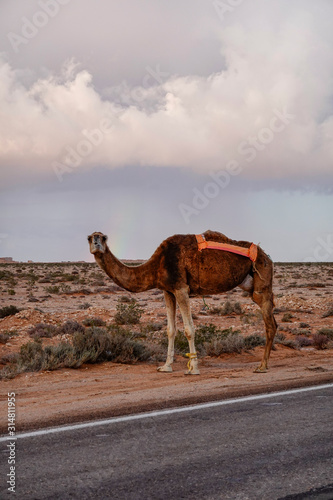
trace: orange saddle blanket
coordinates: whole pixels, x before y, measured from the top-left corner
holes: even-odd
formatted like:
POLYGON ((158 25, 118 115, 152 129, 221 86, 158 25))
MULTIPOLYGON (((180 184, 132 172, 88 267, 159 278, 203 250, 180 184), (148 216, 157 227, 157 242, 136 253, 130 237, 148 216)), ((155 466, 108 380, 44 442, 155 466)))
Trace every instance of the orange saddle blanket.
POLYGON ((226 251, 244 256, 248 258, 252 261, 255 262, 257 258, 258 249, 256 244, 251 243, 250 247, 248 248, 238 246, 225 243, 218 242, 212 241, 207 241, 201 233, 200 235, 195 235, 198 243, 198 247, 199 251, 206 249, 213 249, 226 251))

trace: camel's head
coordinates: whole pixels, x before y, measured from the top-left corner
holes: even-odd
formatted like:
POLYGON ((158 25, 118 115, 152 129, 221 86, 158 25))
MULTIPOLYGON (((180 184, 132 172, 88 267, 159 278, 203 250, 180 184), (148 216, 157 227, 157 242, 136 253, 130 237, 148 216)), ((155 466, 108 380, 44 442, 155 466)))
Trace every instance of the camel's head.
POLYGON ((90 248, 90 252, 93 254, 100 253, 104 253, 106 250, 107 244, 106 246, 107 236, 100 232, 95 232, 88 236, 88 240, 90 248))

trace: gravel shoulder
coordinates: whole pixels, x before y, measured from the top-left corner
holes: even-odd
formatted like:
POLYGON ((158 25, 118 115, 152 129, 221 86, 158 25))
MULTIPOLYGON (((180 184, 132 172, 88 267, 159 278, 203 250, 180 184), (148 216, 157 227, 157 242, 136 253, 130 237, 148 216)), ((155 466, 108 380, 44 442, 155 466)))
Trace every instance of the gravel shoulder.
MULTIPOLYGON (((327 352, 314 351, 308 352, 296 352, 284 347, 279 347, 272 353, 270 370, 264 374, 252 373, 262 354, 262 348, 257 348, 253 354, 234 355, 225 360, 206 358, 201 361, 201 376, 185 376, 186 359, 177 356, 173 373, 168 374, 156 372, 156 366, 147 364, 125 365, 110 363, 103 363, 99 365, 88 365, 78 370, 62 370, 51 372, 30 373, 22 374, 12 380, 2 382, 2 400, 6 399, 7 392, 16 392, 16 418, 17 432, 27 430, 128 414, 183 405, 242 396, 252 394, 333 382, 333 372, 332 355, 327 352)), ((6 434, 6 405, 1 403, 0 422, 0 432, 6 434)))

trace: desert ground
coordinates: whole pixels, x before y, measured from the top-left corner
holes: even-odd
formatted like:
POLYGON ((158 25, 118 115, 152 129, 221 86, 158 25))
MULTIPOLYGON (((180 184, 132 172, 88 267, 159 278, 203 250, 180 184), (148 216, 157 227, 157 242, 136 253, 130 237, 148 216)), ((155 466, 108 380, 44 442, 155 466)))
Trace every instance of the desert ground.
MULTIPOLYGON (((169 374, 156 372, 165 357, 167 348, 166 315, 162 291, 154 290, 138 294, 130 294, 116 285, 93 263, 22 263, 0 264, 0 291, 1 303, 0 336, 1 400, 5 401, 9 392, 16 393, 16 431, 85 420, 217 399, 333 381, 333 263, 275 263, 274 291, 275 295, 275 316, 279 326, 267 373, 253 373, 263 354, 262 338, 265 334, 260 310, 241 289, 237 288, 225 294, 191 299, 193 316, 197 332, 205 337, 199 352, 200 376, 184 376, 187 362, 185 337, 178 335, 177 352, 173 372, 169 374), (82 363, 75 369, 65 362, 56 370, 54 366, 40 370, 19 366, 18 358, 29 342, 42 347, 71 344, 73 335, 73 325, 81 324, 81 328, 113 329, 119 312, 124 314, 122 332, 152 350, 146 361, 126 361, 121 356, 112 361, 82 363), (128 324, 126 313, 131 309, 138 312, 135 324, 128 324), (216 331, 223 342, 213 342, 216 331), (242 345, 242 339, 248 339, 247 344, 242 345), (224 343, 227 336, 231 343, 224 343)), ((6 405, 1 404, 0 430, 5 434, 7 424, 6 405)), ((178 311, 178 329, 182 330, 182 321, 178 311)))

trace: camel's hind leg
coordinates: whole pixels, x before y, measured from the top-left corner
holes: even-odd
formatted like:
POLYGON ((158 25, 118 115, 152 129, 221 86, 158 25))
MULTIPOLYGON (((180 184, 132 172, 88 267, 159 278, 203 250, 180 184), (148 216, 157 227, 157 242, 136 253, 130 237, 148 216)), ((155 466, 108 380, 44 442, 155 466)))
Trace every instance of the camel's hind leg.
POLYGON ((187 288, 175 291, 175 296, 181 312, 184 325, 185 334, 188 340, 190 353, 188 354, 189 358, 188 369, 184 374, 191 375, 199 375, 198 363, 195 345, 195 330, 191 313, 190 304, 189 293, 187 288))
POLYGON ((162 366, 157 368, 158 371, 163 372, 172 372, 172 365, 174 358, 174 342, 176 330, 176 300, 174 295, 170 292, 164 291, 164 295, 166 307, 167 315, 167 323, 168 345, 168 351, 166 363, 162 366))
POLYGON ((266 336, 266 341, 264 353, 261 363, 255 370, 255 372, 262 373, 267 371, 268 367, 268 362, 277 328, 277 324, 274 317, 273 312, 274 305, 272 287, 273 267, 271 263, 271 274, 266 268, 261 273, 262 277, 255 273, 254 278, 254 288, 252 297, 253 301, 257 303, 261 309, 265 326, 266 336))

